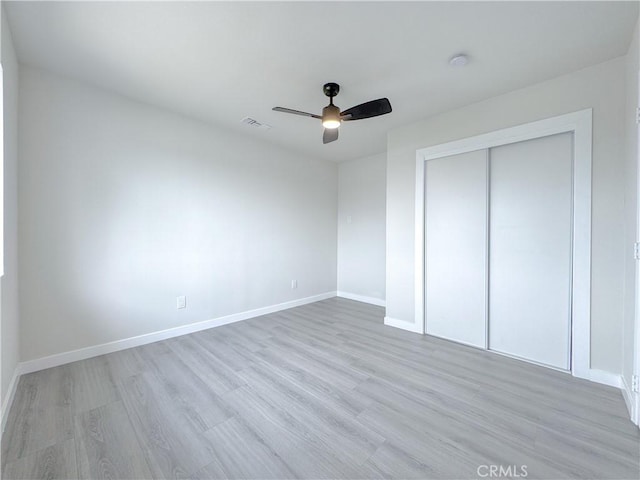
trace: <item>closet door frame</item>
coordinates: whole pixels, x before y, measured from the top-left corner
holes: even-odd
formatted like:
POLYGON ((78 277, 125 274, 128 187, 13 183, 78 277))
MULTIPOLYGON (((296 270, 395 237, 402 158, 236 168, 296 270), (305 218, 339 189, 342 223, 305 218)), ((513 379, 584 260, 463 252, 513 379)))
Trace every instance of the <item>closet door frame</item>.
POLYGON ((571 313, 571 372, 575 377, 590 379, 590 347, 591 233, 592 108, 575 112, 446 143, 416 150, 415 244, 415 325, 420 326, 420 333, 425 333, 425 170, 425 162, 438 158, 520 142, 562 133, 572 132, 574 137, 573 163, 572 271, 571 276, 572 290, 571 313))

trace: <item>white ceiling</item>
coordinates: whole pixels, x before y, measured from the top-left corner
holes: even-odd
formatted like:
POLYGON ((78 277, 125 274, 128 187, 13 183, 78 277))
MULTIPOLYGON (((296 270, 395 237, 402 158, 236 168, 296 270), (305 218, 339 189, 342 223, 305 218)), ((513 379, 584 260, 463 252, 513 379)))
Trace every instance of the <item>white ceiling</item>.
POLYGON ((236 130, 314 157, 341 161, 385 151, 387 132, 393 128, 450 109, 490 97, 626 54, 638 13, 636 2, 347 2, 339 3, 317 2, 193 2, 5 2, 19 61, 96 84, 113 91, 230 129, 236 130), (318 113, 328 103, 321 86, 330 80, 339 83, 342 89, 335 103, 343 109, 378 97, 389 97, 394 110, 390 115, 342 125, 339 141, 323 146, 321 121, 270 111, 276 105, 318 113), (449 67, 448 58, 463 51, 472 59, 466 68, 449 67), (269 131, 256 130, 239 123, 246 115, 274 127, 269 131))

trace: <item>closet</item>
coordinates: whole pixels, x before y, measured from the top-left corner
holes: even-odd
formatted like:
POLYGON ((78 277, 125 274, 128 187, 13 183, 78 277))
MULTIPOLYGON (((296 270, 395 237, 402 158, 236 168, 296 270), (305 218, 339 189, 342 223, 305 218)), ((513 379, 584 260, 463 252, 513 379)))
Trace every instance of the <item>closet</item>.
POLYGON ((571 370, 573 184, 574 132, 565 132, 479 150, 430 159, 424 163, 424 298, 425 332, 429 334, 501 353, 562 370, 571 370))

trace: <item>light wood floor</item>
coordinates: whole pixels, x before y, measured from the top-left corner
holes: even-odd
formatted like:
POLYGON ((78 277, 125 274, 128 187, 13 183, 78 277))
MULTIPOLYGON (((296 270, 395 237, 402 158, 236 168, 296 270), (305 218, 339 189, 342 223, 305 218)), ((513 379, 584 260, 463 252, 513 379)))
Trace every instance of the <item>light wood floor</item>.
POLYGON ((83 478, 87 479, 164 478, 483 478, 495 464, 527 478, 639 478, 640 432, 629 420, 620 392, 560 373, 482 351, 382 326, 382 308, 335 298, 259 318, 22 376, 2 444, 3 478, 83 478))

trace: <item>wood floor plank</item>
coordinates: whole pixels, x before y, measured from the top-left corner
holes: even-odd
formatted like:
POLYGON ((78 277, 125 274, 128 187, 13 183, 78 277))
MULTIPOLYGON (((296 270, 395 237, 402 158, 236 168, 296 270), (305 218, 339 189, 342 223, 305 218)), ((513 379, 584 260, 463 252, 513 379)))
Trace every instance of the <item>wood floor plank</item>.
POLYGON ((366 426, 356 420, 354 416, 344 411, 334 408, 328 401, 320 399, 301 389, 269 369, 259 366, 255 366, 240 372, 253 388, 261 395, 271 400, 287 411, 293 416, 313 427, 317 434, 322 436, 335 444, 342 452, 350 454, 353 462, 360 465, 383 443, 384 439, 366 426))
POLYGON ((122 402, 118 401, 76 415, 75 424, 78 471, 80 478, 93 479, 149 479, 153 477, 122 402))
POLYGON ((619 455, 624 458, 637 460, 640 455, 640 449, 637 428, 624 429, 612 429, 610 419, 604 419, 599 415, 595 415, 589 419, 573 416, 568 412, 550 411, 546 409, 538 414, 542 419, 540 423, 541 428, 548 428, 553 425, 552 431, 563 436, 567 436, 576 440, 588 443, 599 449, 607 450, 613 455, 619 455))
MULTIPOLYGON (((425 477, 438 478, 448 472, 451 465, 455 465, 458 471, 466 473, 459 478, 470 478, 470 474, 483 459, 468 453, 449 442, 440 433, 428 428, 423 431, 406 422, 398 423, 397 418, 388 410, 380 406, 376 406, 367 409, 357 417, 360 421, 376 431, 386 439, 384 445, 394 448, 396 458, 428 465, 424 473, 425 477)), ((401 466, 397 471, 381 470, 389 473, 395 479, 404 468, 401 466)), ((376 459, 382 449, 378 449, 368 460, 376 459)), ((446 419, 440 419, 439 422, 446 422, 446 419)))
MULTIPOLYGON (((531 398, 521 393, 516 393, 506 390, 483 389, 478 391, 474 398, 480 405, 489 404, 497 406, 506 412, 510 412, 517 416, 535 417, 543 425, 553 425, 553 428, 561 430, 567 428, 566 424, 574 424, 578 430, 600 428, 606 431, 612 431, 620 441, 637 439, 639 431, 637 427, 631 423, 628 417, 623 417, 621 413, 626 411, 626 407, 618 406, 618 409, 603 413, 598 407, 590 408, 584 405, 584 398, 575 398, 572 402, 569 398, 566 402, 549 401, 542 398, 531 398)), ((598 395, 589 395, 581 394, 576 396, 591 398, 594 403, 597 401, 598 395)))
POLYGON ((137 348, 132 348, 105 355, 104 357, 108 363, 111 374, 115 382, 148 371, 149 367, 140 356, 141 349, 137 348))
POLYGON ((141 353, 142 358, 151 366, 150 371, 162 382, 162 387, 171 400, 174 410, 181 412, 192 424, 196 428, 205 431, 233 416, 233 415, 221 399, 206 382, 183 362, 181 357, 175 354, 174 350, 170 348, 170 344, 167 342, 148 345, 141 353))
MULTIPOLYGON (((338 362, 341 369, 343 364, 349 364, 359 359, 343 346, 336 345, 339 343, 333 337, 327 336, 323 337, 316 335, 305 333, 305 327, 294 323, 287 324, 283 323, 274 329, 280 336, 280 338, 274 339, 274 343, 278 343, 283 339, 288 342, 294 342, 301 346, 307 355, 313 355, 318 358, 327 363, 338 362)), ((350 373, 355 374, 359 373, 354 369, 350 373)), ((366 375, 359 374, 359 378, 366 375)))
POLYGON ((293 471, 282 457, 265 443, 263 439, 244 421, 238 417, 234 417, 215 427, 205 434, 216 451, 216 458, 225 473, 232 478, 243 479, 292 479, 297 478, 301 475, 293 471), (246 453, 250 451, 250 456, 246 453))
POLYGON ((102 406, 119 400, 120 399, 108 360, 105 356, 100 356, 76 362, 63 366, 69 370, 72 379, 72 413, 76 414, 102 406))
POLYGON ((415 458, 409 453, 405 449, 397 447, 392 443, 386 442, 365 462, 373 471, 377 472, 376 478, 428 479, 469 478, 468 471, 455 463, 452 457, 449 469, 438 467, 443 461, 434 461, 433 457, 428 457, 423 461, 415 458))
POLYGON ((191 335, 177 338, 167 344, 177 354, 187 367, 195 373, 217 395, 222 395, 246 384, 236 373, 235 371, 194 340, 191 335))
POLYGON ((155 478, 187 478, 207 465, 215 458, 214 450, 200 429, 194 426, 189 414, 177 409, 172 397, 160 380, 149 372, 128 378, 122 383, 121 394, 130 420, 142 448, 145 453, 145 458, 155 478))
POLYGON ((225 471, 219 460, 215 459, 214 460, 198 471, 191 476, 189 480, 219 480, 224 479, 235 478, 229 476, 225 471))
POLYGON ((237 348, 244 351, 255 352, 265 348, 267 344, 267 339, 253 334, 253 332, 247 334, 246 329, 238 329, 237 325, 232 324, 228 325, 225 325, 216 336, 223 342, 228 345, 232 345, 237 348))
POLYGON ((314 478, 358 478, 363 473, 353 462, 351 457, 336 446, 335 442, 328 441, 316 432, 308 422, 301 421, 279 405, 261 396, 250 387, 244 387, 229 393, 225 398, 232 404, 237 416, 245 420, 268 445, 283 458, 285 458, 293 471, 298 472, 304 472, 304 476, 314 478))
MULTIPOLYGON (((477 468, 481 465, 526 465, 533 478, 555 479, 565 477, 564 472, 549 465, 533 449, 512 441, 511 435, 494 430, 491 425, 480 426, 464 422, 463 415, 458 418, 451 416, 444 418, 431 417, 426 421, 409 418, 387 407, 373 407, 359 416, 361 420, 371 424, 380 433, 388 437, 385 446, 394 448, 393 456, 404 458, 410 462, 416 462, 428 465, 429 469, 425 470, 425 478, 477 478, 477 468)), ((376 455, 369 459, 375 463, 376 455)), ((394 476, 402 475, 398 472, 394 476)))
POLYGON ((287 334, 281 338, 274 338, 271 343, 280 348, 293 358, 304 358, 309 368, 314 368, 318 375, 328 375, 337 381, 353 387, 367 379, 369 375, 354 368, 353 365, 357 360, 355 356, 348 354, 341 358, 325 350, 316 344, 307 343, 302 339, 296 338, 295 334, 291 335, 287 334))
POLYGON ((269 348, 256 353, 256 357, 264 361, 267 368, 277 369, 278 373, 286 378, 300 388, 321 399, 326 399, 333 403, 337 409, 347 412, 355 416, 363 410, 370 404, 371 400, 354 389, 349 385, 342 384, 335 376, 325 376, 323 370, 316 367, 313 363, 302 357, 293 356, 285 350, 274 348, 269 348))
POLYGON ((70 480, 84 478, 89 478, 80 476, 77 471, 74 439, 69 439, 37 451, 11 462, 8 462, 4 467, 2 474, 2 478, 6 480, 29 480, 36 479, 59 480, 70 480))
POLYGON ((424 422, 431 427, 438 425, 440 420, 448 419, 448 425, 454 425, 458 422, 486 429, 490 428, 507 436, 510 442, 526 447, 533 447, 538 429, 537 418, 511 415, 489 404, 477 405, 472 402, 466 402, 458 400, 449 400, 446 404, 436 400, 431 396, 422 396, 413 394, 405 390, 395 388, 387 382, 377 379, 371 379, 359 386, 357 390, 365 394, 377 403, 400 415, 404 416, 418 423, 424 422))
MULTIPOLYGON (((237 371, 252 365, 253 359, 251 354, 240 349, 233 345, 227 344, 219 337, 215 331, 211 330, 206 330, 190 336, 192 339, 211 354, 234 371, 237 371)), ((225 326, 219 328, 223 329, 225 326)))
POLYGON ((622 454, 613 451, 608 445, 604 447, 593 442, 560 433, 550 428, 540 427, 536 441, 536 450, 544 459, 550 459, 556 467, 563 470, 568 474, 584 478, 640 479, 640 446, 637 442, 634 454, 622 454))
POLYGON ((48 447, 73 438, 72 395, 72 377, 68 366, 61 366, 21 376, 5 431, 2 438, 2 460, 7 463, 48 447))

